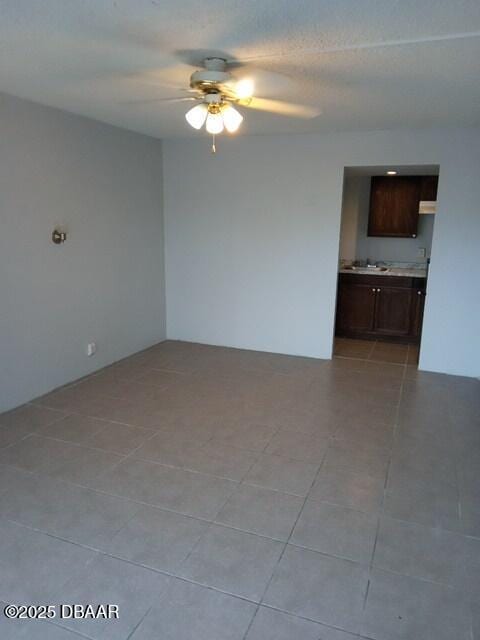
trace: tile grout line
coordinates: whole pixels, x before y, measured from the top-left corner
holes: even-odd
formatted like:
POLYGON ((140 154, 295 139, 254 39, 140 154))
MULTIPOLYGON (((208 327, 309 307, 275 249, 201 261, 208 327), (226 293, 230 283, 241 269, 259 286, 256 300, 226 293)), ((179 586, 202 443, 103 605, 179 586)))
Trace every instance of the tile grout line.
MULTIPOLYGON (((19 471, 28 476, 36 476, 54 481, 68 487, 83 489, 101 496, 106 496, 115 500, 121 500, 157 510, 175 514, 209 524, 216 524, 223 527, 250 534, 278 542, 286 542, 283 540, 259 533, 207 518, 172 509, 156 503, 148 502, 120 494, 113 493, 97 488, 48 475, 42 472, 26 470, 22 468, 9 465, 2 465, 19 471)), ((295 498, 304 498, 304 496, 274 489, 259 485, 232 480, 221 476, 215 476, 201 472, 187 470, 191 473, 196 473, 210 477, 227 480, 238 485, 227 500, 228 501, 241 486, 257 488, 270 492, 295 498)), ((462 533, 457 530, 434 526, 411 520, 392 516, 387 516, 390 519, 407 524, 414 524, 429 529, 442 531, 458 535, 473 540, 479 540, 480 536, 462 533)), ((379 512, 346 505, 342 503, 323 499, 311 498, 309 493, 307 499, 319 504, 328 504, 367 515, 373 515, 379 512)), ((184 470, 183 468, 170 466, 159 463, 152 463, 161 466, 165 466, 169 469, 184 470)), ((28 527, 25 523, 10 518, 6 518, 17 524, 28 527)), ((37 529, 41 532, 48 533, 48 530, 37 529)), ((224 504, 215 517, 215 519, 223 508, 224 504)))
MULTIPOLYGON (((277 609, 275 606, 264 603, 261 599, 257 601, 247 597, 212 586, 178 574, 172 570, 162 569, 130 560, 126 558, 83 543, 76 542, 55 534, 6 518, 6 520, 22 528, 48 537, 86 550, 98 555, 114 559, 129 565, 137 567, 172 578, 200 586, 261 606, 277 609)), ((425 578, 402 573, 384 568, 379 568, 383 573, 410 578, 410 579, 424 583, 436 585, 456 591, 460 591, 456 585, 425 578)), ((284 547, 291 546, 298 549, 306 550, 319 556, 341 560, 356 565, 367 567, 367 565, 347 557, 334 555, 330 554, 289 542, 284 542, 284 547)), ((303 617, 288 610, 278 609, 294 616, 303 617)), ((93 557, 85 564, 88 565, 93 561, 93 557)), ((318 620, 310 619, 323 624, 327 623, 318 620)), ((267 539, 278 543, 280 541, 267 538, 267 539)), ((230 529, 230 527, 221 525, 223 528, 230 529)), ((258 537, 265 538, 265 536, 259 536, 258 537)), ((279 561, 275 568, 279 565, 279 561)))
MULTIPOLYGON (((143 349, 104 366, 99 369, 84 375, 74 381, 68 382, 22 404, 7 411, 7 413, 28 405, 42 406, 54 410, 60 410, 55 407, 42 404, 41 399, 52 394, 76 387, 88 380, 92 380, 104 373, 121 367, 122 363, 127 364, 132 360, 140 359, 143 353, 146 358, 149 351, 160 347, 169 341, 162 341, 143 349)), ((203 371, 202 367, 190 371, 182 371, 165 367, 157 368, 149 365, 145 365, 147 370, 162 371, 188 376, 194 376, 203 371)), ((244 371, 252 370, 259 373, 265 373, 281 374, 290 377, 295 377, 295 372, 291 373, 286 373, 282 371, 269 370, 247 367, 244 371)), ((119 379, 127 383, 132 383, 139 382, 134 378, 128 377, 119 379)), ((302 358, 317 361, 318 359, 300 356, 296 356, 286 355, 287 358, 302 358)), ((213 350, 222 350, 226 347, 218 347, 215 345, 204 345, 213 350)), ((264 355, 277 356, 281 354, 266 352, 258 352, 264 355)), ((319 359, 322 361, 328 362, 330 359, 319 359)), ((134 362, 134 364, 142 364, 141 360, 139 363, 134 362)), ((353 359, 349 356, 346 356, 347 359, 353 359)), ((196 343, 184 343, 189 345, 196 343)), ((238 351, 246 351, 239 348, 238 351)), ((236 348, 229 348, 236 351, 236 348)), ((245 350, 248 352, 252 350, 245 350)))
POLYGON ((281 553, 270 578, 266 586, 260 599, 259 605, 263 603, 265 596, 272 581, 276 571, 283 557, 294 531, 297 524, 302 514, 310 493, 312 489, 315 484, 325 461, 327 453, 328 448, 324 454, 321 463, 320 463, 304 499, 303 503, 295 520, 290 530, 290 533, 285 543, 281 553))
MULTIPOLYGON (((132 630, 128 635, 125 640, 130 640, 151 611, 152 610, 154 605, 151 605, 137 623, 132 630)), ((160 603, 163 599, 163 597, 160 597, 160 603)))
MULTIPOLYGON (((250 471, 260 459, 258 457, 250 466, 243 479, 239 482, 237 487, 233 489, 216 513, 205 532, 199 538, 182 562, 181 565, 185 564, 191 556, 195 549, 197 549, 200 543, 207 535, 213 526, 223 526, 226 528, 234 529, 233 527, 229 527, 225 525, 217 524, 216 520, 223 509, 234 494, 243 483, 243 481, 250 471)), ((274 436, 280 430, 280 426, 270 438, 260 453, 260 455, 264 453, 269 445, 274 436)), ((265 536, 261 536, 270 540, 273 540, 265 536)), ((254 536, 259 534, 250 534, 254 536)))
MULTIPOLYGON (((69 484, 73 484, 76 486, 80 486, 87 489, 92 491, 96 491, 98 493, 109 495, 116 498, 121 498, 131 500, 133 500, 133 502, 137 502, 141 504, 152 504, 150 503, 143 503, 139 501, 122 496, 118 494, 112 494, 87 486, 76 483, 70 483, 70 481, 65 481, 62 479, 57 479, 62 482, 66 482, 69 484)), ((158 508, 163 508, 157 505, 152 505, 153 507, 158 508)), ((170 468, 185 469, 182 467, 172 467, 170 468)), ((33 473, 30 471, 24 471, 27 473, 33 473)), ((274 491, 276 490, 272 489, 268 488, 270 489, 267 490, 274 491)), ((195 470, 191 470, 192 473, 195 473, 195 470)), ((210 476, 213 477, 221 477, 219 476, 210 476)), ((163 507, 164 511, 169 509, 166 509, 163 507)), ((257 486, 255 485, 247 485, 250 486, 257 486)), ((123 461, 122 459, 118 464, 123 461)), ((294 494, 287 494, 290 495, 296 495, 294 494)), ((256 463, 252 463, 252 467, 254 464, 256 463)), ((232 480, 230 481, 234 482, 236 481, 232 480)), ((189 515, 187 514, 183 514, 187 516, 189 515)), ((286 493, 284 492, 278 492, 281 493, 286 493)), ((158 464, 162 464, 160 463, 155 463, 158 464)), ((161 465, 164 466, 168 466, 166 465, 161 465)), ((39 473, 37 472, 32 472, 35 473, 39 473)), ((247 532, 250 533, 254 533, 252 532, 247 532)), ((83 445, 78 445, 81 446, 83 445)), ((267 444, 266 447, 268 446, 267 444)), ((201 472, 196 472, 199 473, 201 472)), ((206 474, 209 475, 211 474, 206 474)), ((262 485, 257 485, 260 486, 262 485)), ((191 517, 193 516, 188 516, 191 517)))
POLYGON ((74 637, 83 638, 87 640, 94 640, 96 639, 92 636, 85 634, 82 632, 77 630, 73 630, 72 628, 59 623, 58 621, 47 621, 47 623, 49 623, 72 634, 74 637))
POLYGON ((290 530, 290 534, 284 544, 281 552, 269 579, 264 589, 251 622, 242 640, 246 640, 248 634, 253 621, 257 614, 261 605, 264 603, 264 599, 276 572, 282 560, 294 530, 300 518, 308 498, 308 496, 316 481, 325 460, 327 454, 326 450, 325 453, 314 477, 296 518, 290 530))
MULTIPOLYGON (((403 386, 406 370, 406 363, 408 359, 408 347, 407 349, 407 353, 403 367, 402 377, 396 405, 396 413, 393 428, 393 435, 392 444, 389 448, 389 457, 386 470, 382 500, 377 515, 376 513, 377 520, 375 536, 370 560, 368 568, 368 577, 364 595, 362 611, 365 612, 369 595, 375 554, 379 535, 381 519, 383 517, 386 492, 388 484, 388 478, 390 466, 392 460, 398 422, 403 386)), ((369 355, 365 361, 373 361, 370 359, 377 343, 375 342, 369 355)))
POLYGON ((258 604, 257 605, 254 612, 252 617, 247 627, 245 632, 242 637, 242 640, 247 640, 248 636, 256 618, 261 606, 262 605, 258 604))
MULTIPOLYGON (((398 404, 397 405, 397 417, 394 426, 395 434, 397 433, 399 426, 398 421, 398 417, 400 406, 402 399, 404 391, 405 382, 407 381, 408 361, 408 355, 410 351, 410 346, 408 346, 407 353, 407 360, 402 366, 403 370, 402 377, 402 381, 400 387, 398 404)), ((373 565, 373 560, 375 553, 375 549, 377 541, 378 536, 379 520, 380 516, 383 512, 385 496, 386 489, 388 484, 388 479, 390 467, 391 459, 392 461, 392 457, 393 445, 391 448, 391 453, 386 473, 384 489, 384 493, 382 501, 381 510, 380 515, 376 518, 378 519, 377 524, 377 530, 371 560, 371 565, 373 565)), ((288 544, 290 544, 293 546, 298 546, 290 542, 294 529, 303 511, 309 495, 311 491, 312 487, 315 482, 315 478, 308 492, 306 495, 301 508, 287 540, 284 545, 284 548, 277 564, 278 565, 283 555, 288 544)), ((254 615, 249 626, 252 624, 256 614, 261 606, 270 608, 275 609, 274 607, 270 607, 263 603, 263 599, 270 583, 271 583, 274 573, 272 575, 262 597, 260 603, 256 603, 257 607, 254 615)), ((117 497, 123 498, 125 500, 130 500, 137 503, 142 504, 149 504, 147 503, 141 503, 133 499, 125 498, 124 496, 114 496, 114 494, 111 494, 93 489, 90 487, 84 487, 87 489, 102 494, 110 495, 117 497)), ((167 511, 173 511, 173 513, 182 513, 160 507, 156 505, 149 505, 154 508, 167 511)), ((324 461, 323 459, 314 477, 317 478, 324 461)), ((427 582, 432 582, 435 584, 444 584, 442 583, 436 583, 435 581, 431 581, 420 578, 414 578, 420 580, 427 582)), ((138 450, 138 447, 131 452, 125 456, 125 458, 129 457, 134 452, 138 450)), ((195 516, 190 516, 186 514, 181 514, 193 519, 201 520, 195 516)), ((234 527, 230 527, 226 525, 219 523, 220 526, 227 528, 231 528, 235 529, 234 527)), ((365 601, 366 602, 368 594, 369 584, 370 584, 368 581, 367 587, 367 591, 365 601)), ((287 612, 296 617, 301 618, 303 617, 296 614, 292 614, 291 612, 287 612)), ((97 551, 97 552, 108 556, 109 554, 101 551, 97 551)), ((74 484, 67 481, 61 480, 60 481, 67 484, 74 484)), ((458 473, 457 476, 457 495, 459 495, 458 490, 458 473)), ((237 598, 241 598, 241 596, 237 596, 234 594, 228 594, 237 598)), ((259 536, 259 534, 256 534, 252 532, 246 532, 250 534, 259 536)), ((238 483, 238 487, 243 483, 243 479, 238 483)), ((460 501, 459 500, 458 505, 459 511, 461 508, 460 501)), ((222 593, 227 593, 229 592, 224 592, 220 590, 213 588, 213 589, 221 592, 222 593)), ((72 544, 77 544, 72 542, 67 539, 65 539, 66 542, 70 542, 72 544)), ((262 453, 264 452, 268 446, 268 443, 263 450, 262 453)), ((261 537, 266 537, 267 539, 276 540, 265 536, 260 536, 261 537)), ((172 467, 179 469, 185 469, 182 467, 172 467)), ((41 475, 41 473, 37 472, 32 472, 35 474, 41 475)), ((394 572, 390 572, 387 570, 381 570, 390 573, 396 573, 394 572)), ((145 566, 143 565, 138 565, 135 563, 131 563, 137 566, 145 566)), ((254 466, 255 462, 253 462, 250 469, 254 466)), ((194 581, 191 581, 195 584, 201 584, 194 581)), ((122 557, 117 559, 125 561, 122 557)), ((208 520, 210 527, 212 522, 208 520)), ((122 460, 117 463, 119 464, 124 461, 122 460)), ((148 567, 144 567, 148 569, 155 570, 148 567)), ((183 579, 177 575, 178 579, 183 579)), ((405 575, 400 573, 396 575, 405 575)), ((202 585, 208 588, 208 585, 202 585)), ((249 634, 248 633, 248 628, 247 631, 245 635, 249 634)), ((153 433, 151 437, 155 437, 153 433)), ((25 473, 33 473, 28 471, 25 473)), ((64 540, 62 537, 58 539, 64 540)), ((140 447, 144 445, 143 444, 138 446, 140 447)), ((328 554, 320 554, 323 555, 330 555, 328 554)), ((275 572, 277 567, 275 567, 274 574, 275 572)), ((208 440, 210 441, 214 436, 208 440)), ((195 472, 194 469, 190 471, 195 472)), ((319 622, 317 621, 311 620, 314 622, 319 622)), ((228 502, 229 498, 225 501, 228 502)), ((281 426, 277 431, 281 429, 281 426)), ((210 475, 209 473, 204 475, 210 475)), ((26 526, 25 524, 20 526, 26 526)), ((315 553, 321 553, 320 551, 315 553)), ((336 557, 335 555, 330 557, 336 557)), ((113 469, 116 465, 111 468, 113 469)), ((75 485, 78 486, 83 486, 81 485, 75 485)), ((115 556, 109 556, 112 557, 117 557, 115 556)), ((75 442, 71 444, 76 444, 75 442)), ((162 464, 161 462, 157 464, 162 464)), ((249 472, 248 470, 246 476, 249 472)), ((200 471, 196 473, 201 473, 200 471)), ((216 475, 212 477, 217 477, 216 475)), ((223 508, 221 506, 220 510, 223 508)), ((54 535, 50 537, 55 537, 54 535)), ((170 575, 169 573, 165 575, 170 575)), ((235 489, 231 491, 235 491, 235 489)), ((42 530, 38 530, 40 532, 42 530)), ((38 531, 34 529, 33 529, 33 530, 38 531)), ((451 432, 451 426, 450 429, 451 432)), ((100 450, 103 451, 103 449, 100 450)), ((278 610, 281 611, 281 609, 278 610)))

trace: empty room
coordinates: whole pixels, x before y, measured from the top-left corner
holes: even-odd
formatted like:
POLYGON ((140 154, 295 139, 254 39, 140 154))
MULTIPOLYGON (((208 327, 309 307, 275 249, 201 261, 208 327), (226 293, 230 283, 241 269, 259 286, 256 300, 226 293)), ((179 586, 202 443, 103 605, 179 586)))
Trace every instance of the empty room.
POLYGON ((480 3, 476 0, 335 0, 243 0, 0 0, 0 639, 15 640, 480 640, 480 3))

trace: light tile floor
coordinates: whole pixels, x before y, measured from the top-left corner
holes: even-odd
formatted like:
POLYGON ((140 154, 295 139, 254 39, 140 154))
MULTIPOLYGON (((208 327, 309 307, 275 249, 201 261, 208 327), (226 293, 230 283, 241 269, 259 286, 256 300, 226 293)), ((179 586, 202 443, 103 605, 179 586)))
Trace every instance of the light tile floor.
POLYGON ((332 362, 167 341, 0 417, 0 602, 19 604, 118 604, 120 620, 10 621, 0 615, 1 639, 96 640, 345 640, 362 637, 377 640, 480 640, 480 383, 475 380, 416 371, 417 350, 413 346, 338 340, 332 362))

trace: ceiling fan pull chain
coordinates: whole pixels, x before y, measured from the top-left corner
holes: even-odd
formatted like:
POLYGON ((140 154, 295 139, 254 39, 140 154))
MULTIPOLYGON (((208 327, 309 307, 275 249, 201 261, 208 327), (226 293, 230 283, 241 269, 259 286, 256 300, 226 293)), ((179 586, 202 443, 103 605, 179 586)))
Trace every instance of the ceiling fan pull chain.
POLYGON ((211 150, 212 154, 216 154, 215 134, 212 134, 212 145, 211 150))

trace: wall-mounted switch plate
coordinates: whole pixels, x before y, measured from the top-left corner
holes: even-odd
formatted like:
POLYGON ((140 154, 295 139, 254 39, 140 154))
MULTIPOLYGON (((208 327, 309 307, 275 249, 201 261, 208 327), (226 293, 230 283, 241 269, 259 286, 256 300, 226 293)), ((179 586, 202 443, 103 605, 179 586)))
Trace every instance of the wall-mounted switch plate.
POLYGON ((97 349, 97 346, 95 342, 94 342, 87 344, 87 356, 92 356, 96 353, 97 349))
POLYGON ((426 248, 418 248, 418 254, 417 252, 418 257, 425 258, 426 256, 426 248))

